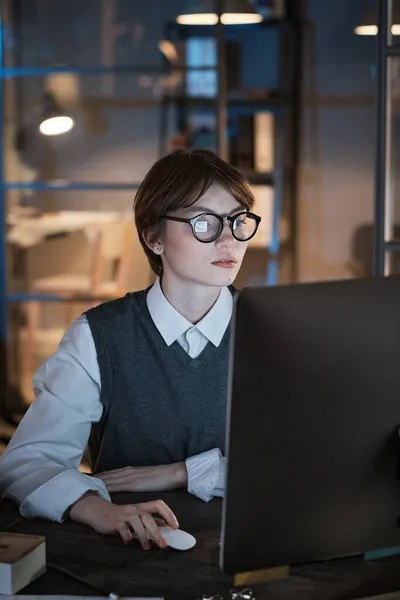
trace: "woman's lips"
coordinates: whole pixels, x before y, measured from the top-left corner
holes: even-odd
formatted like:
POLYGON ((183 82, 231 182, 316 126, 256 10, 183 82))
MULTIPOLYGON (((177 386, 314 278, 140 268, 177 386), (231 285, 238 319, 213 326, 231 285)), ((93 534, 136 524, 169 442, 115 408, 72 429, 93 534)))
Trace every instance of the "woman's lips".
POLYGON ((214 266, 221 268, 228 269, 232 269, 236 267, 236 261, 232 259, 225 259, 223 260, 216 261, 212 263, 210 263, 214 266))

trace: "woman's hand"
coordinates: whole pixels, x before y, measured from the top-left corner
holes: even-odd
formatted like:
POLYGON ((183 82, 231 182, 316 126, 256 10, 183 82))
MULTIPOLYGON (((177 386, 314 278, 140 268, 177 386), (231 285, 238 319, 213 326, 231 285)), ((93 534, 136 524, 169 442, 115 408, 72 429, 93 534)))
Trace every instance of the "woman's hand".
POLYGON ((161 500, 137 504, 120 505, 114 504, 102 499, 98 495, 89 494, 84 496, 73 505, 69 512, 69 516, 73 521, 84 523, 90 526, 99 533, 106 534, 119 534, 126 544, 132 541, 137 536, 144 550, 151 549, 153 540, 160 548, 166 548, 168 543, 160 531, 159 526, 167 525, 175 529, 179 527, 176 517, 170 508, 161 500), (155 519, 152 514, 159 514, 163 519, 155 519))
POLYGON ((185 462, 172 463, 174 464, 146 467, 127 467, 98 473, 94 475, 102 480, 106 486, 109 492, 154 492, 170 490, 187 486, 188 477, 185 462))

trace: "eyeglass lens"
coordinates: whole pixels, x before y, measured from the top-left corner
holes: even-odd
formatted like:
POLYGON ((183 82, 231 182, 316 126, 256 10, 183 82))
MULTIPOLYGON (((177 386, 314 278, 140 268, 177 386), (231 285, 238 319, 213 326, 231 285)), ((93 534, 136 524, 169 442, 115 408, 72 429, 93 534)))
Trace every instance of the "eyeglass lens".
MULTIPOLYGON (((206 214, 201 216, 195 221, 193 229, 196 238, 201 241, 211 241, 218 237, 221 231, 221 221, 214 215, 210 214, 206 214)), ((233 222, 232 227, 234 237, 239 240, 244 241, 252 236, 257 226, 257 223, 253 216, 249 214, 240 214, 233 222)))

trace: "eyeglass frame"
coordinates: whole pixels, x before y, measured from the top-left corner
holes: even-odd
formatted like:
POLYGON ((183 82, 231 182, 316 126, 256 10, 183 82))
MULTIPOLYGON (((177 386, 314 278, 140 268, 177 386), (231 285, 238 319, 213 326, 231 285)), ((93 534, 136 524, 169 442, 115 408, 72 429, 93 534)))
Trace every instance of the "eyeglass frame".
POLYGON ((191 225, 192 232, 195 239, 201 243, 211 243, 217 240, 222 234, 225 222, 229 221, 229 227, 233 237, 238 241, 243 242, 249 241, 256 233, 261 221, 261 217, 249 211, 243 211, 232 216, 221 216, 214 213, 202 213, 190 219, 165 215, 160 218, 167 220, 186 223, 191 225), (198 219, 206 215, 209 215, 217 218, 220 223, 220 230, 216 236, 210 240, 202 240, 197 237, 195 231, 195 225, 198 219), (255 229, 251 236, 243 240, 238 238, 235 234, 233 229, 233 225, 236 219, 243 214, 252 216, 256 223, 255 229))

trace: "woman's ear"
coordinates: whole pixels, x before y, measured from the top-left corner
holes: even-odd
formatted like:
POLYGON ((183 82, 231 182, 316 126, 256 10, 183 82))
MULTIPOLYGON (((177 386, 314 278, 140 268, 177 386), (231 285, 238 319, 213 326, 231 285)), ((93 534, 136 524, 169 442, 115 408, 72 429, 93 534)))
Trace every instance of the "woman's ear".
POLYGON ((163 250, 163 245, 161 240, 159 236, 155 236, 153 231, 148 231, 144 233, 143 237, 146 244, 149 249, 153 252, 158 255, 162 254, 163 250))

